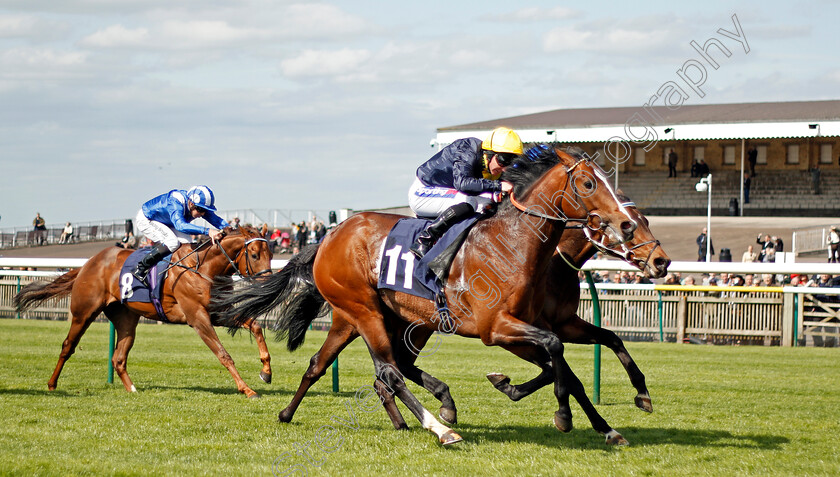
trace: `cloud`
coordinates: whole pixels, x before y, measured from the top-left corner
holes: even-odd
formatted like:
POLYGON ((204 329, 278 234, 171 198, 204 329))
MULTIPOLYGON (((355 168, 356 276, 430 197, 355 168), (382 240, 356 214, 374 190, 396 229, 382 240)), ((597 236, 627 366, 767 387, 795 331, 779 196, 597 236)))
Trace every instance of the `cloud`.
POLYGON ((546 33, 543 39, 543 47, 546 52, 551 53, 584 51, 613 53, 618 52, 641 51, 652 48, 658 48, 670 44, 670 40, 673 36, 672 31, 666 27, 647 29, 609 25, 599 29, 582 29, 578 26, 555 28, 546 33))
POLYGON ((556 20, 562 20, 580 17, 582 15, 580 11, 574 9, 563 7, 544 8, 538 7, 526 7, 510 12, 484 15, 481 18, 488 21, 508 23, 515 22, 529 23, 537 21, 556 20))
POLYGON ((80 42, 82 46, 105 48, 111 48, 131 46, 141 46, 145 44, 149 41, 149 32, 147 28, 127 29, 123 25, 117 24, 96 32, 86 37, 80 42))
POLYGON ((281 62, 281 69, 285 75, 293 78, 343 75, 357 72, 361 65, 370 59, 371 54, 368 50, 343 48, 339 50, 305 50, 295 57, 287 59, 281 62))

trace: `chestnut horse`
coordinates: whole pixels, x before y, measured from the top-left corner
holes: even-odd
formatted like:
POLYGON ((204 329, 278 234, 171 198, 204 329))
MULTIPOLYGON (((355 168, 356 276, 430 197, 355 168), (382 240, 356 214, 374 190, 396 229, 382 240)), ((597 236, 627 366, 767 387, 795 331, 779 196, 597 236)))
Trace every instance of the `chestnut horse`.
MULTIPOLYGON (((225 229, 225 235, 215 247, 209 240, 198 244, 183 245, 173 254, 167 277, 162 286, 161 304, 168 321, 174 323, 189 324, 228 370, 236 383, 238 391, 249 397, 260 397, 241 378, 232 359, 219 340, 207 308, 214 277, 237 273, 244 276, 255 276, 270 272, 271 253, 261 231, 250 227, 241 227, 237 230, 225 229)), ((89 259, 83 267, 69 271, 50 282, 35 281, 23 288, 14 298, 17 311, 23 311, 45 300, 71 294, 71 327, 63 344, 56 367, 48 383, 48 390, 55 390, 59 376, 65 363, 73 353, 82 336, 99 313, 103 312, 114 325, 117 333, 117 341, 112 361, 115 369, 127 391, 135 392, 136 388, 127 372, 127 356, 134 342, 136 327, 141 316, 156 320, 160 319, 152 303, 129 302, 121 303, 120 269, 132 251, 110 246, 89 259)), ((260 375, 264 381, 271 382, 270 358, 261 327, 252 319, 242 321, 242 327, 250 330, 257 342, 263 366, 260 375)))
MULTIPOLYGON (((606 230, 621 243, 629 239, 637 225, 587 158, 552 149, 535 161, 520 158, 501 177, 515 185, 510 198, 501 204, 494 216, 476 223, 453 261, 445 286, 449 306, 457 315, 452 323, 437 313, 433 301, 395 291, 376 288, 382 243, 395 223, 403 217, 389 214, 363 213, 352 216, 327 235, 322 243, 299 254, 279 274, 215 297, 214 310, 234 326, 248 317, 262 314, 281 304, 285 305, 275 329, 288 335, 288 348, 293 351, 302 343, 307 326, 316 317, 325 302, 333 309, 333 323, 324 344, 312 360, 291 403, 278 415, 281 422, 289 422, 309 387, 320 377, 348 342, 360 335, 365 340, 374 362, 378 385, 392 390, 426 428, 435 434, 443 445, 458 442, 462 438, 427 411, 406 387, 395 360, 392 330, 400 320, 432 327, 443 324, 459 335, 481 339, 484 344, 513 350, 521 346, 539 347, 543 357, 551 362, 558 408, 553 421, 562 432, 571 429, 570 395, 563 375, 570 373, 563 357, 563 345, 554 333, 534 325, 540 318, 545 288, 543 284, 547 267, 567 222, 581 223, 593 230, 606 230)), ((578 286, 568 292, 579 294, 578 286)))

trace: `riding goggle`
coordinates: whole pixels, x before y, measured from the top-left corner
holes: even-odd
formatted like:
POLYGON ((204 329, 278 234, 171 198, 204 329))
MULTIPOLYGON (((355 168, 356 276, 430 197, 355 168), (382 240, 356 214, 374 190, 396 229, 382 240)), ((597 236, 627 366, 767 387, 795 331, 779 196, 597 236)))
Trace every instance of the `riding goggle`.
POLYGON ((494 155, 497 156, 497 161, 500 166, 504 167, 508 166, 513 163, 513 162, 518 156, 513 153, 501 153, 493 152, 494 155))

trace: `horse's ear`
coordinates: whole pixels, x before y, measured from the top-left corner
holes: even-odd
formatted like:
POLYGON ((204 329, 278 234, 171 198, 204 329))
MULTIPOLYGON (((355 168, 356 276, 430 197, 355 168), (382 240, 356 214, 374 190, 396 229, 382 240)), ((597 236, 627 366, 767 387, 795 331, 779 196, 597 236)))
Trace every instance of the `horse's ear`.
POLYGON ((261 229, 261 235, 265 235, 268 229, 268 227, 267 223, 264 223, 261 229))

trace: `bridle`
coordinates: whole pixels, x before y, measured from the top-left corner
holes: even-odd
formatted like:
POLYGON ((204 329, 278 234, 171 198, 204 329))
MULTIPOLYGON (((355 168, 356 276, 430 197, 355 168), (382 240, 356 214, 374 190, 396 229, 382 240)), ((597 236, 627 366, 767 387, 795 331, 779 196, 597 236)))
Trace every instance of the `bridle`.
MULTIPOLYGON (((514 207, 526 214, 547 220, 558 221, 565 223, 572 222, 577 224, 566 226, 568 229, 579 228, 593 232, 603 231, 607 227, 598 213, 592 211, 580 200, 580 205, 586 212, 586 218, 571 218, 567 217, 560 212, 561 216, 554 216, 542 213, 534 210, 530 207, 524 205, 517 200, 512 191, 509 195, 509 200, 514 207), (593 226, 594 218, 597 218, 598 226, 593 226)), ((580 159, 571 166, 564 166, 567 176, 565 185, 563 191, 568 190, 571 184, 572 173, 577 166, 585 162, 589 162, 586 157, 580 159)), ((580 193, 574 193, 576 197, 580 198, 580 193)))
POLYGON ((262 237, 253 237, 246 240, 241 248, 232 260, 220 242, 217 245, 232 267, 237 275, 244 280, 256 278, 262 275, 271 273, 271 268, 264 269, 254 273, 252 271, 252 263, 250 255, 247 251, 248 244, 261 241, 267 243, 268 241, 262 237), (247 276, 242 274, 239 267, 235 264, 244 251, 245 253, 245 265, 247 276))
MULTIPOLYGON (((222 245, 220 240, 215 244, 220 250, 234 270, 234 273, 244 280, 249 280, 263 275, 272 273, 270 267, 252 274, 252 264, 250 256, 247 252, 247 246, 251 243, 260 241, 264 242, 268 242, 265 238, 259 237, 253 237, 244 241, 242 248, 237 253, 235 257, 231 258, 222 245), (246 268, 247 275, 243 275, 236 263, 239 259, 243 252, 245 252, 246 268)), ((212 241, 208 240, 201 243, 193 250, 177 261, 170 264, 166 270, 176 267, 183 268, 192 272, 211 282, 213 281, 213 277, 208 276, 198 270, 201 264, 197 254, 202 249, 212 241), (192 255, 196 255, 196 263, 194 268, 181 263, 192 255)))

